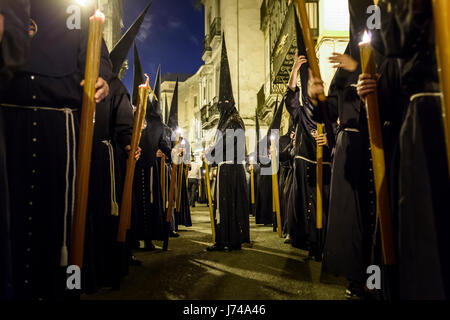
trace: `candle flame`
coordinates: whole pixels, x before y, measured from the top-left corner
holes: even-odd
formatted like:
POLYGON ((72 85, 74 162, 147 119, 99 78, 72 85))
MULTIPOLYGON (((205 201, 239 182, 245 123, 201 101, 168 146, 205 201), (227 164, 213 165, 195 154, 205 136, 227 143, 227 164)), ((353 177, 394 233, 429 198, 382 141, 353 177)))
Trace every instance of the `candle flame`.
MULTIPOLYGON (((148 74, 145 74, 146 79, 145 88, 147 88, 154 97, 156 101, 157 102, 158 102, 158 98, 152 89, 149 83, 149 78, 148 74)), ((143 86, 145 85, 140 85, 143 86)))
POLYGON ((178 127, 176 130, 176 133, 180 135, 181 135, 182 131, 181 132, 181 128, 178 127))
POLYGON ((80 5, 84 7, 86 7, 88 1, 86 0, 76 0, 76 2, 80 5))
POLYGON ((181 142, 181 145, 184 146, 186 142, 185 142, 184 138, 181 142))
POLYGON ((148 74, 144 74, 144 75, 146 79, 145 83, 140 85, 139 87, 142 88, 148 88, 150 87, 149 82, 149 78, 148 74))
POLYGON ((90 20, 96 19, 101 20, 104 24, 105 20, 105 16, 98 8, 95 12, 94 16, 91 17, 90 20))
POLYGON ((360 44, 367 44, 371 43, 371 34, 366 31, 365 30, 362 41, 360 44))
POLYGON ((252 156, 249 158, 250 162, 253 162, 254 161, 254 157, 252 156))

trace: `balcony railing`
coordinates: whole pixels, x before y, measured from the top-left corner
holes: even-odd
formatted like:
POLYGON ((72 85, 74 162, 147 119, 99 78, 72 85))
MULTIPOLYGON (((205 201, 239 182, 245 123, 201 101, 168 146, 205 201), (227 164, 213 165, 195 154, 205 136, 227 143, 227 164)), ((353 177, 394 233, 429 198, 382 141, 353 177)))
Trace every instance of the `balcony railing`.
POLYGON ((212 49, 210 45, 210 39, 209 35, 206 35, 203 41, 203 56, 207 51, 211 51, 212 49))
POLYGON ((221 18, 219 17, 215 17, 210 27, 210 41, 212 41, 215 35, 216 36, 221 36, 221 18))
POLYGON ((204 129, 208 129, 212 127, 212 126, 216 124, 216 120, 218 120, 220 115, 218 110, 217 103, 217 99, 215 98, 208 104, 204 105, 201 109, 201 114, 202 128, 204 129))

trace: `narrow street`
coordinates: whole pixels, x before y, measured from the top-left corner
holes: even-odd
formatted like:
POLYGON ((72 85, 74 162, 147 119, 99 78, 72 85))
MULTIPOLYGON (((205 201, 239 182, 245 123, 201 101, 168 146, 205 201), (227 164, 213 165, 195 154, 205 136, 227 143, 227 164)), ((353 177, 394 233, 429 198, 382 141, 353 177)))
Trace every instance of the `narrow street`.
POLYGON ((130 267, 130 273, 122 282, 121 291, 102 290, 96 294, 82 297, 87 300, 125 300, 129 299, 134 300, 150 299, 173 300, 183 299, 202 300, 230 299, 281 300, 324 299, 329 300, 344 299, 345 283, 342 279, 321 276, 321 264, 307 259, 307 252, 293 248, 289 245, 283 243, 285 239, 279 239, 276 233, 272 232, 272 227, 256 226, 252 217, 250 223, 252 245, 245 245, 242 251, 224 252, 208 252, 204 249, 210 244, 211 236, 209 213, 206 206, 197 205, 192 211, 193 228, 180 227, 180 238, 170 238, 169 252, 161 252, 161 242, 154 242, 158 250, 151 252, 135 252, 136 257, 144 263, 139 267, 130 267))

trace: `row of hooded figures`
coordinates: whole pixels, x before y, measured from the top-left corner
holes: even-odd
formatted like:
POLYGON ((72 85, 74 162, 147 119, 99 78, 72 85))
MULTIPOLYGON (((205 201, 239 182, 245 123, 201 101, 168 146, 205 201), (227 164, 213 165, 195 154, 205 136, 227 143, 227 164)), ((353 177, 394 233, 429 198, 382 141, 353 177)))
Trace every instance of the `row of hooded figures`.
POLYGON ((141 264, 132 254, 135 249, 156 250, 153 241, 163 241, 162 250, 167 250, 169 237, 178 237, 177 226, 192 226, 190 207, 197 201, 207 203, 210 210, 213 244, 207 251, 239 251, 245 243, 251 244, 249 216, 254 215, 257 224, 268 225, 294 247, 308 252, 308 257, 322 262, 322 271, 348 279, 347 297, 389 299, 449 298, 450 240, 445 228, 449 221, 449 184, 437 64, 435 55, 431 4, 425 1, 382 1, 378 4, 383 15, 381 28, 371 33, 377 77, 366 73, 365 61, 358 45, 365 30, 365 10, 371 1, 350 1, 350 41, 345 54, 334 54, 329 60, 338 67, 326 98, 322 82, 309 61, 300 23, 296 17, 297 52, 286 92, 276 110, 267 135, 260 140, 257 124, 257 149, 247 154, 236 135, 226 133, 246 130, 235 104, 224 34, 222 46, 218 108, 220 114, 215 141, 201 156, 202 167, 190 161, 189 143, 178 130, 178 83, 175 89, 170 111, 162 112, 161 74, 159 69, 147 111, 138 149, 132 145, 134 117, 133 106, 140 106, 138 85, 145 82, 136 44, 134 48, 135 87, 131 96, 118 76, 150 6, 145 9, 110 53, 102 42, 99 75, 95 88, 96 106, 84 237, 81 290, 67 290, 66 271, 71 259, 72 222, 76 195, 77 154, 89 29, 86 23, 75 29, 67 29, 67 0, 5 0, 0 3, 0 295, 3 299, 78 299, 81 293, 93 293, 104 287, 118 288, 130 265, 141 264), (121 214, 121 195, 125 192, 127 164, 129 158, 136 160, 133 174, 131 215, 125 242, 116 241, 121 214), (368 97, 378 96, 384 159, 375 156, 368 97), (366 269, 371 265, 379 265, 382 273, 381 284, 376 290, 368 290, 366 269), (380 189, 375 187, 381 163, 385 173, 383 178, 390 214, 386 215, 380 201, 380 189), (272 130, 280 129, 284 107, 290 115, 290 125, 285 136, 271 135, 272 130), (226 147, 231 140, 234 148, 226 147), (212 162, 207 159, 226 159, 212 162))

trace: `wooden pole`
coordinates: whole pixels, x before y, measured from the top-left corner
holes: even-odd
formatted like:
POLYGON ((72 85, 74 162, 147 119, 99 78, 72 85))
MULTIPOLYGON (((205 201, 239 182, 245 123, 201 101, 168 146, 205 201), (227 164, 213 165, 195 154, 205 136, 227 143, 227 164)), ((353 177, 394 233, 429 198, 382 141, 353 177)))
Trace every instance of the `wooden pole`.
POLYGON ((447 0, 434 0, 432 1, 434 16, 435 30, 436 44, 437 48, 436 49, 438 64, 438 68, 440 79, 441 90, 443 94, 443 102, 442 104, 443 120, 447 152, 447 156, 449 172, 450 174, 450 2, 447 0))
POLYGON ((178 167, 177 187, 176 209, 177 213, 181 211, 181 197, 182 191, 181 193, 183 177, 183 173, 184 165, 182 161, 181 163, 178 167))
POLYGON ((186 190, 190 189, 189 188, 188 176, 189 174, 189 168, 190 167, 186 166, 185 171, 185 176, 186 190))
MULTIPOLYGON (((302 32, 306 48, 308 61, 313 75, 315 78, 322 79, 314 44, 312 34, 309 23, 309 20, 306 8, 305 0, 297 0, 297 7, 298 13, 302 28, 302 32)), ((326 97, 323 93, 318 97, 321 102, 326 101, 326 97)))
MULTIPOLYGON (((381 237, 384 263, 387 265, 395 264, 395 255, 390 207, 389 203, 388 184, 386 173, 384 152, 380 120, 378 100, 378 93, 375 92, 366 96, 365 101, 367 112, 372 161, 377 199, 377 214, 380 224, 381 237)), ((374 78, 376 74, 376 64, 373 50, 370 44, 370 38, 366 33, 364 41, 360 45, 362 73, 371 74, 374 78)))
POLYGON ((209 172, 209 168, 206 157, 204 162, 205 166, 205 180, 207 193, 208 199, 209 209, 210 213, 210 217, 212 232, 213 243, 217 242, 216 241, 215 224, 215 220, 212 203, 212 198, 210 185, 209 172))
POLYGON ((167 209, 166 208, 166 194, 165 190, 166 186, 166 176, 165 172, 166 166, 165 156, 163 154, 163 157, 161 157, 161 178, 160 176, 161 183, 162 201, 163 210, 167 209))
POLYGON ((280 208, 279 195, 278 176, 277 171, 278 173, 278 167, 276 155, 275 141, 274 137, 271 137, 271 145, 272 153, 271 151, 272 173, 272 186, 273 202, 273 206, 275 210, 276 214, 277 226, 277 232, 279 237, 282 238, 281 215, 280 208))
POLYGON ((98 79, 100 66, 101 48, 105 16, 98 10, 90 19, 90 24, 87 51, 82 106, 81 121, 79 135, 76 175, 75 198, 75 203, 71 239, 71 253, 70 257, 71 265, 77 265, 82 269, 84 248, 84 241, 89 182, 92 147, 96 103, 95 98, 96 91, 95 86, 98 79))
MULTIPOLYGON (((167 210, 166 218, 166 222, 171 222, 172 218, 173 205, 173 201, 175 190, 176 177, 177 173, 178 166, 177 161, 178 163, 178 153, 172 160, 171 179, 169 189, 169 196, 167 210)), ((178 148, 180 136, 179 132, 177 132, 175 144, 174 148, 178 148)))
POLYGON ((250 166, 251 176, 251 203, 252 205, 255 204, 255 193, 254 176, 254 165, 252 162, 250 166))
MULTIPOLYGON (((323 146, 319 146, 317 143, 317 147, 316 162, 317 160, 316 169, 316 229, 323 229, 323 146)), ((317 134, 319 135, 323 134, 323 124, 317 123, 317 134)))
POLYGON ((120 211, 119 224, 117 239, 118 243, 125 243, 126 239, 126 234, 131 224, 132 193, 136 161, 135 156, 136 151, 138 148, 144 124, 147 106, 149 86, 148 76, 146 83, 139 86, 139 101, 135 111, 133 128, 131 142, 131 149, 127 159, 126 172, 123 191, 120 211))

